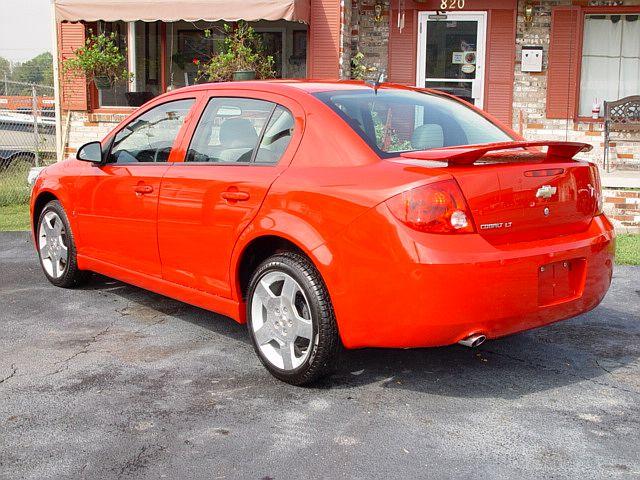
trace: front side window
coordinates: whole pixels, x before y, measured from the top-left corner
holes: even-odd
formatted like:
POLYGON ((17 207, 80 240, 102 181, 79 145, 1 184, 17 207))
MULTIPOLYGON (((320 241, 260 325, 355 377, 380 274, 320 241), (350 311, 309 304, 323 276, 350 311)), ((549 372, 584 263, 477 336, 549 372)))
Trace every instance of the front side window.
MULTIPOLYGON (((591 115, 594 104, 600 106, 603 100, 612 101, 632 95, 637 95, 640 91, 640 15, 586 15, 584 23, 581 82, 580 93, 579 116, 587 117, 591 115)), ((603 115, 604 109, 600 108, 600 114, 603 115)))
POLYGON ((438 95, 412 91, 396 90, 380 88, 377 92, 373 90, 332 91, 317 93, 316 96, 342 117, 379 155, 386 158, 396 156, 400 152, 423 150, 453 146, 479 144, 514 140, 508 134, 472 109, 453 99, 438 95))
POLYGON ((186 99, 166 103, 158 106, 137 117, 116 134, 110 152, 108 161, 112 163, 164 162, 168 160, 174 142, 187 115, 194 103, 195 99, 186 99))
POLYGON ((284 108, 271 102, 256 99, 236 98, 211 98, 198 124, 186 157, 186 162, 201 162, 226 164, 233 163, 276 163, 284 152, 289 142, 293 126, 293 120, 290 113, 284 108))

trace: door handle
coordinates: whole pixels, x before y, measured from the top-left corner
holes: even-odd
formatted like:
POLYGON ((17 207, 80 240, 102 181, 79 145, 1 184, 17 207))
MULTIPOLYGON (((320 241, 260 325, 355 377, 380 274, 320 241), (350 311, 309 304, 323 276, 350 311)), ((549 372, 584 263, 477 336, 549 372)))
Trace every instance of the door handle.
POLYGON ((226 200, 231 201, 245 201, 249 199, 250 198, 250 194, 248 192, 244 191, 226 191, 221 193, 221 197, 226 200))
POLYGON ((149 194, 153 192, 153 186, 149 185, 137 185, 134 190, 138 196, 141 195, 145 194, 149 194))

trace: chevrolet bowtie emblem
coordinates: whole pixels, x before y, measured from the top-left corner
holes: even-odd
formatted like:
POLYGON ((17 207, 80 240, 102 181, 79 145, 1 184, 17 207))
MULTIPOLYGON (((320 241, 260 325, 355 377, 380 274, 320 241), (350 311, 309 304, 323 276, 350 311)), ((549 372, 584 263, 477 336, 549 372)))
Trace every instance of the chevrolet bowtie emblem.
POLYGON ((536 195, 537 198, 549 198, 553 196, 557 192, 557 188, 549 185, 544 185, 537 190, 536 195))

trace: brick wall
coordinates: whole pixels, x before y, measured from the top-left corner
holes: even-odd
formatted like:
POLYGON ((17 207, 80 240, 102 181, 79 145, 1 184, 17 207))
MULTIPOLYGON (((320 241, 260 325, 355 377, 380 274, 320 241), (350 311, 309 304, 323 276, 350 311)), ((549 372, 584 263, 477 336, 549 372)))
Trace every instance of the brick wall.
POLYGON ((124 114, 104 114, 81 112, 71 112, 69 127, 69 132, 67 144, 65 148, 65 156, 74 154, 80 146, 88 142, 101 140, 120 122, 127 116, 124 114))
POLYGON ((388 61, 389 26, 390 4, 389 0, 383 0, 383 16, 379 22, 375 22, 375 8, 376 0, 352 0, 351 19, 351 37, 350 41, 351 53, 353 55, 359 51, 364 54, 366 66, 373 67, 378 71, 387 71, 388 61))
MULTIPOLYGON (((548 119, 546 110, 548 58, 551 29, 551 7, 572 5, 571 0, 541 0, 534 2, 534 13, 532 25, 526 26, 523 13, 525 1, 519 0, 518 5, 516 44, 516 58, 513 111, 513 127, 528 139, 535 140, 551 139, 584 142, 594 146, 594 150, 583 157, 602 165, 604 157, 604 143, 603 128, 601 123, 575 121, 572 119, 548 119), (522 73, 521 68, 521 53, 522 45, 535 45, 543 47, 544 57, 543 71, 539 73, 522 73)), ((623 163, 631 167, 640 168, 640 144, 628 144, 620 143, 613 149, 612 164, 623 163)), ((574 112, 570 112, 571 118, 574 112)))
POLYGON ((350 78, 350 66, 352 53, 351 48, 351 29, 353 6, 353 0, 341 0, 341 20, 340 43, 340 78, 350 78))
POLYGON ((629 231, 631 233, 640 233, 640 190, 620 189, 604 189, 604 208, 605 212, 616 228, 616 231, 621 232, 629 231))

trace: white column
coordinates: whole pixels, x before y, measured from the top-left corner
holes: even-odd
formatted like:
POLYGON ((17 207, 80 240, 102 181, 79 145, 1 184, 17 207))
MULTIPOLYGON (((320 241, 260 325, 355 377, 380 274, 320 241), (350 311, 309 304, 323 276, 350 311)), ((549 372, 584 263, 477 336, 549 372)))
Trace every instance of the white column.
MULTIPOLYGON (((135 75, 136 71, 136 26, 134 21, 128 22, 127 49, 128 65, 128 70, 135 75)), ((129 91, 133 92, 137 91, 137 80, 134 75, 133 81, 129 83, 129 91)))
POLYGON ((60 78, 59 80, 59 62, 58 33, 55 11, 55 0, 51 0, 51 23, 53 67, 54 97, 55 118, 56 128, 56 153, 57 161, 61 161, 63 158, 62 132, 61 111, 60 78))

